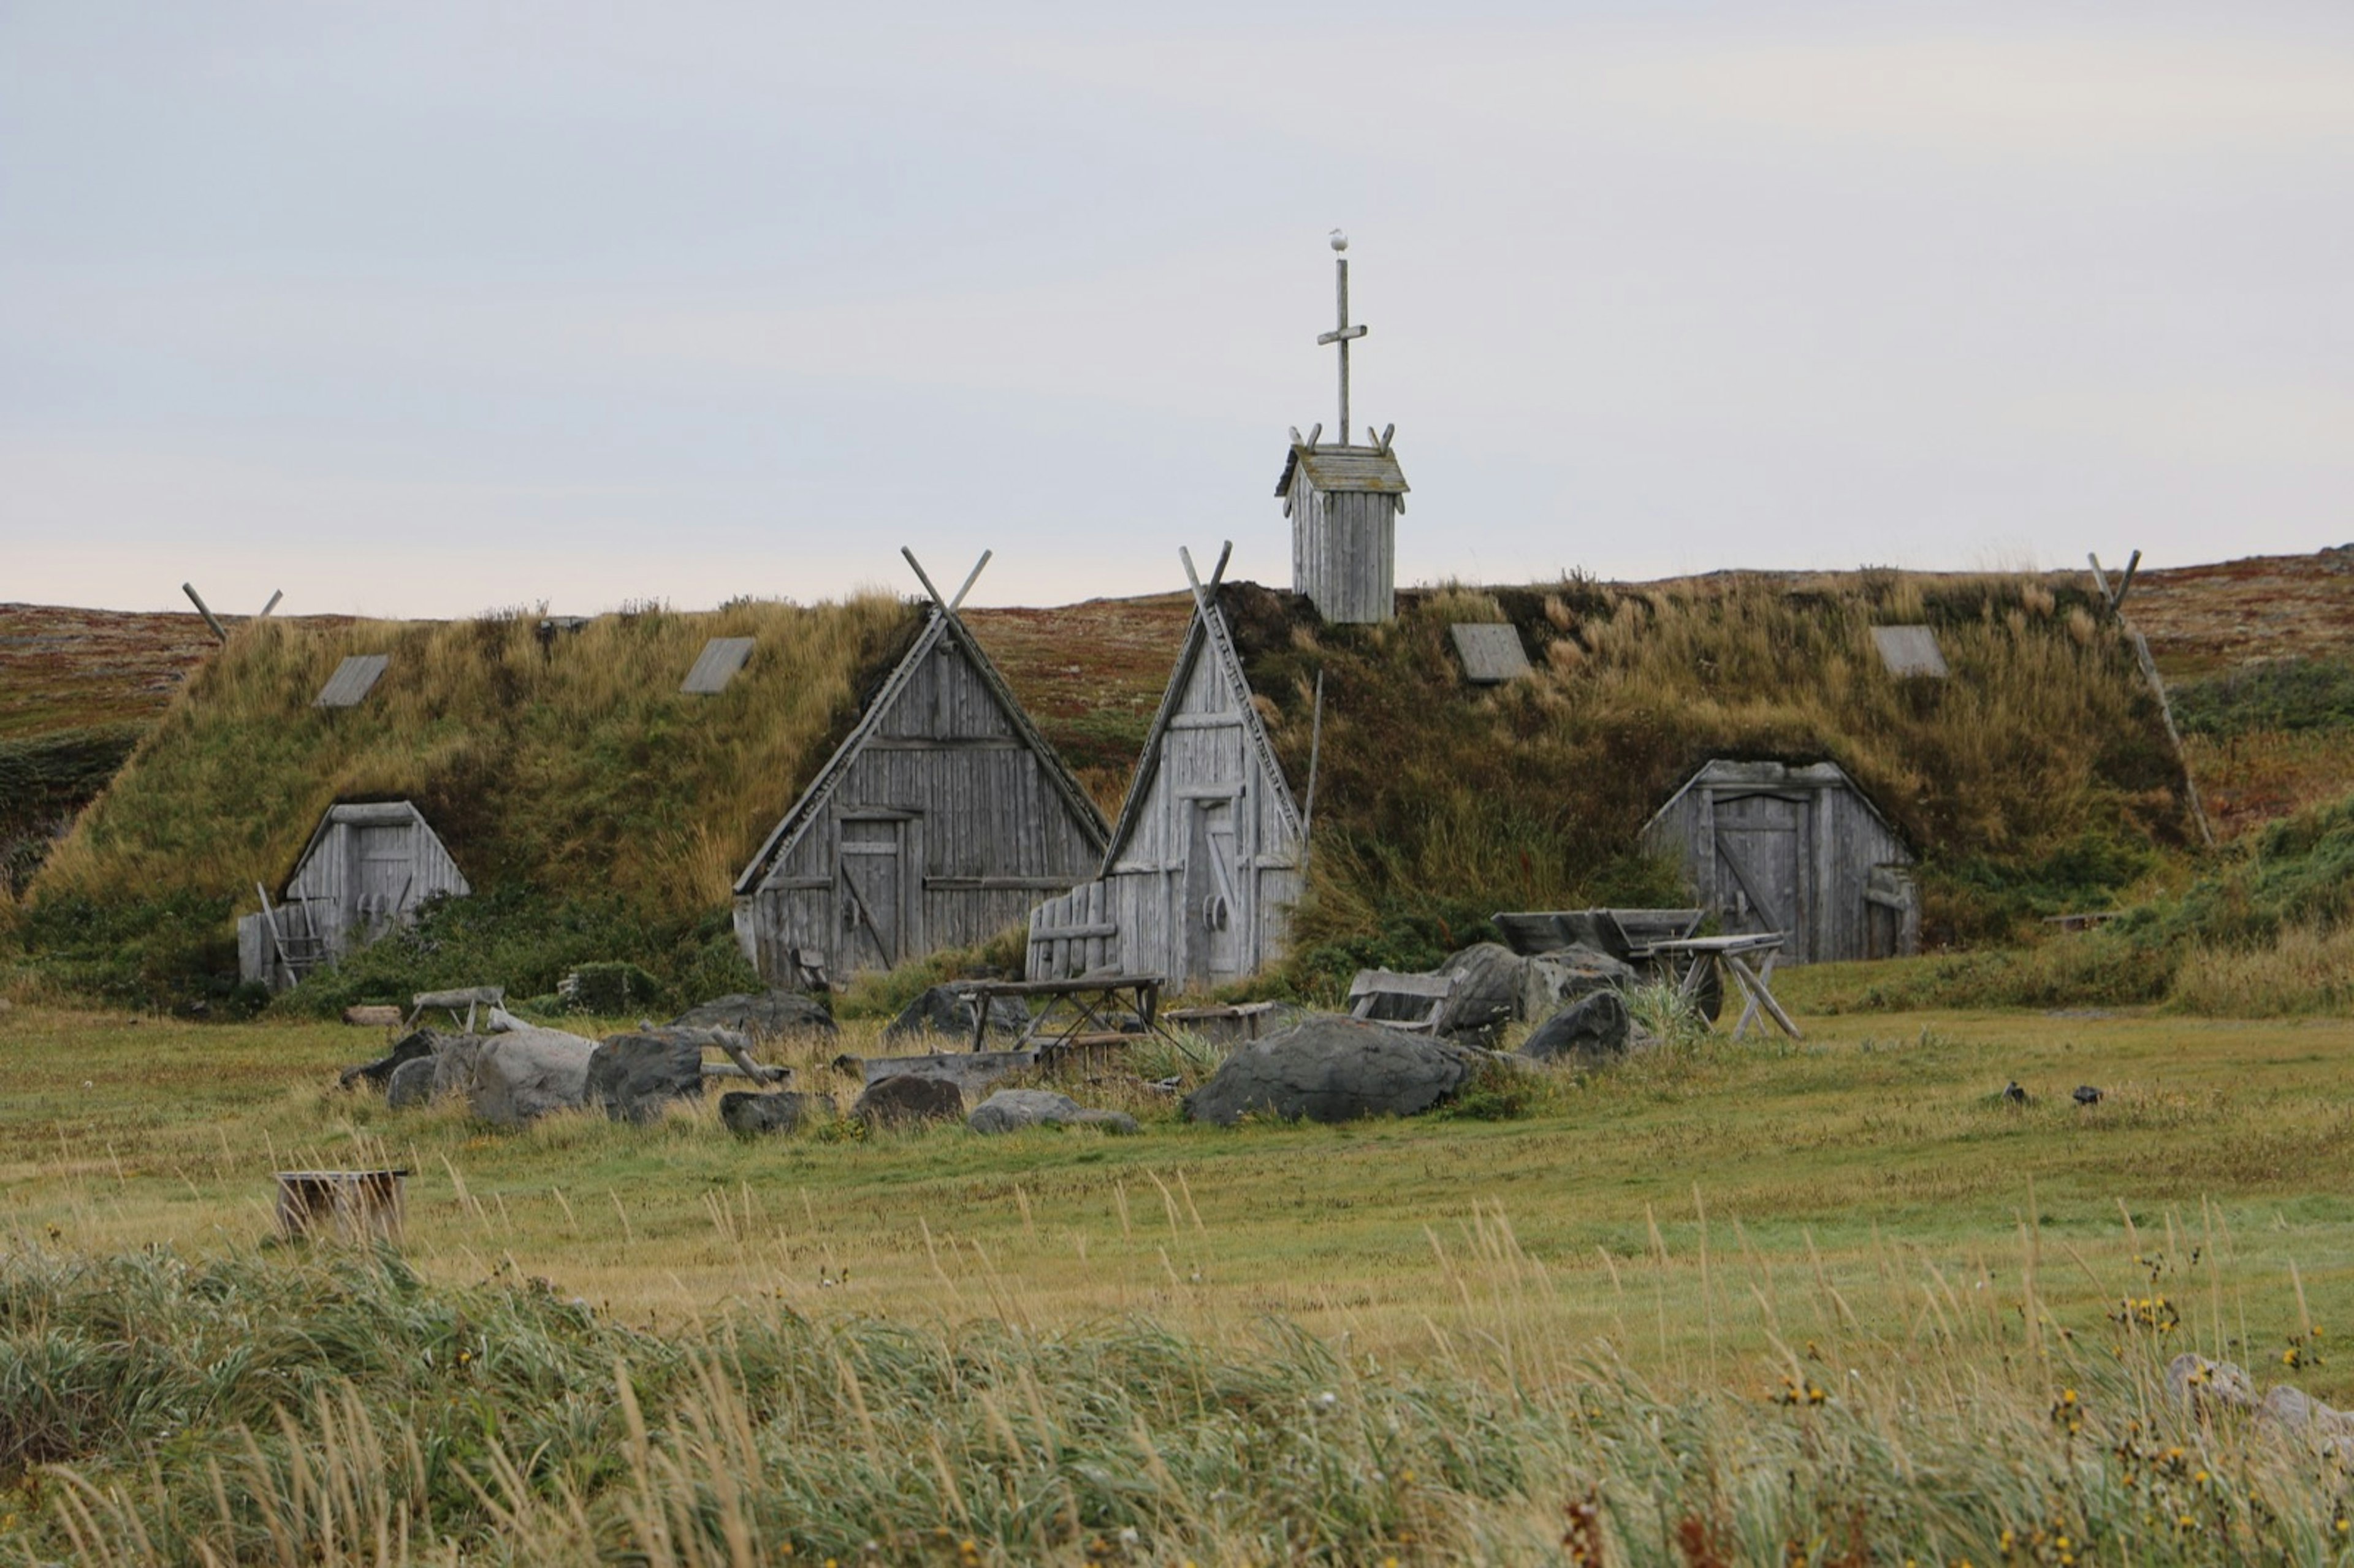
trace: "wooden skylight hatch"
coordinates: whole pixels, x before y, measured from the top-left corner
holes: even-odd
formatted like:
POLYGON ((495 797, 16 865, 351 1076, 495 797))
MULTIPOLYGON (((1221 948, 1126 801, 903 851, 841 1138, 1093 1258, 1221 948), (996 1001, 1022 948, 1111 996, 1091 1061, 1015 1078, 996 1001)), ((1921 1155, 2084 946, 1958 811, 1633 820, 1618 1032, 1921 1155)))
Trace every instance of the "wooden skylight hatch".
POLYGON ((1500 684, 1529 673, 1532 668, 1517 628, 1508 623, 1458 623, 1450 626, 1450 635, 1468 683, 1477 685, 1500 684))
POLYGON ((1893 625, 1872 627, 1872 639, 1888 673, 1902 678, 1946 679, 1950 673, 1932 629, 1925 625, 1893 625))
POLYGON ((716 694, 723 691, 748 660, 756 641, 748 636, 733 638, 715 638, 708 641, 680 689, 689 694, 716 694))
POLYGON ((367 696, 388 665, 388 654, 349 655, 343 661, 315 698, 313 706, 328 708, 349 708, 356 705, 367 696))

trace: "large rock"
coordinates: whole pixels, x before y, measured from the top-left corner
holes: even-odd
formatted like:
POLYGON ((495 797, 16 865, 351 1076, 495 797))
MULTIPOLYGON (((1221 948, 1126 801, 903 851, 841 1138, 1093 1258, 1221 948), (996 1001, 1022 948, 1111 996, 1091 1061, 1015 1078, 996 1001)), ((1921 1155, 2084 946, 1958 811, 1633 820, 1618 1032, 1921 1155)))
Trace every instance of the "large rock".
MULTIPOLYGON (((930 1034, 970 1046, 974 1037, 975 1003, 948 986, 935 986, 923 992, 882 1033, 884 1041, 906 1041, 930 1034)), ((1017 1037, 1027 1029, 1030 1021, 1028 1012, 1015 998, 995 997, 989 1000, 988 1033, 1017 1037)))
POLYGON ((2230 1361, 2218 1362, 2193 1352, 2183 1352, 2172 1360, 2164 1374, 2169 1393, 2179 1403, 2200 1409, 2226 1408, 2244 1411, 2254 1407, 2256 1401, 2253 1382, 2243 1367, 2230 1361))
POLYGON ((1522 994, 1526 959, 1499 943, 1480 943, 1458 952, 1441 964, 1438 973, 1454 975, 1455 982, 1441 1011, 1437 1032, 1447 1036, 1491 1041, 1505 1024, 1522 1017, 1522 994))
POLYGON ((1016 1072, 1027 1071, 1037 1064, 1038 1053, 1034 1050, 982 1052, 939 1052, 918 1055, 865 1058, 855 1065, 863 1083, 874 1083, 888 1077, 904 1075, 948 1080, 968 1097, 980 1097, 999 1080, 1016 1072))
POLYGON ((658 1118, 670 1100, 700 1097, 704 1088, 703 1049, 699 1044, 652 1033, 626 1033, 609 1037, 595 1047, 588 1064, 585 1091, 588 1103, 602 1106, 611 1118, 642 1125, 658 1118))
POLYGON ((790 992, 772 992, 762 995, 731 994, 692 1007, 672 1021, 674 1027, 731 1029, 755 1041, 799 1033, 837 1033, 837 1023, 823 1004, 807 995, 790 992))
POLYGON ((720 1120, 734 1133, 744 1138, 792 1133, 805 1125, 830 1118, 833 1114, 832 1102, 822 1097, 792 1091, 770 1093, 732 1091, 722 1096, 719 1107, 720 1120))
POLYGON ((914 1125, 930 1121, 959 1119, 965 1115, 963 1096, 955 1084, 942 1079, 900 1075, 880 1079, 866 1086, 854 1105, 851 1116, 875 1128, 914 1125))
POLYGON ((1603 989, 1624 991, 1638 982, 1637 971, 1626 962, 1595 947, 1573 946, 1526 959, 1522 970, 1521 1016, 1526 1019, 1549 1019, 1570 1003, 1603 989))
POLYGON ((432 1055, 415 1057, 398 1065, 387 1078, 386 1088, 387 1107, 394 1109, 405 1109, 426 1106, 433 1098, 438 1063, 432 1055))
POLYGON ((552 1111, 580 1107, 586 1101, 588 1065, 597 1043, 566 1032, 535 1028, 498 1033, 483 1041, 474 1054, 468 1095, 471 1109, 479 1118, 504 1126, 518 1126, 552 1111))
POLYGON ((1601 989, 1575 1001, 1545 1022, 1522 1043, 1517 1054, 1527 1059, 1568 1066, 1600 1066, 1615 1062, 1628 1054, 1633 1035, 1632 1020, 1621 994, 1614 989, 1601 989))
POLYGON ((378 1090, 386 1090, 395 1071, 405 1063, 431 1057, 450 1037, 430 1029, 420 1029, 403 1037, 381 1058, 346 1070, 339 1076, 342 1086, 349 1088, 362 1083, 378 1090))
POLYGON ((2354 1412, 2341 1411, 2314 1399, 2294 1385, 2279 1384, 2267 1391, 2254 1415, 2257 1425, 2282 1434, 2302 1437, 2329 1456, 2354 1459, 2354 1412))
POLYGON ((461 1034, 443 1035, 433 1057, 434 1068, 430 1095, 435 1099, 451 1096, 472 1097, 476 1062, 482 1048, 487 1042, 487 1035, 461 1034))
POLYGON ((1340 1122, 1373 1116, 1418 1114, 1445 1100, 1474 1075, 1482 1054, 1454 1043, 1337 1016, 1317 1015, 1288 1030, 1236 1048, 1211 1080, 1185 1099, 1184 1109, 1191 1119, 1231 1126, 1254 1110, 1280 1118, 1340 1122))
POLYGON ((1112 1133, 1133 1134, 1140 1128, 1134 1118, 1123 1112, 1082 1107, 1066 1096, 1050 1091, 1029 1089, 998 1089, 968 1118, 968 1126, 977 1133, 996 1134, 1036 1127, 1096 1126, 1112 1133))

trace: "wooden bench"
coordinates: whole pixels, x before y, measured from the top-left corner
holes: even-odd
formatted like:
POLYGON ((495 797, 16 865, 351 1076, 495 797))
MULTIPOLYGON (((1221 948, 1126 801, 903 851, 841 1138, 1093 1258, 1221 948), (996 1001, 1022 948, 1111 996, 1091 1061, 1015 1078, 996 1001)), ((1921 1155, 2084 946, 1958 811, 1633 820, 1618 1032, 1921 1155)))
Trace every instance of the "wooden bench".
POLYGON ((1435 1033, 1456 982, 1456 974, 1399 973, 1384 969, 1360 970, 1350 989, 1351 1016, 1411 1033, 1435 1033), (1424 1003, 1422 1017, 1403 1019, 1372 1019, 1373 1009, 1385 999, 1398 999, 1409 1006, 1424 1003))

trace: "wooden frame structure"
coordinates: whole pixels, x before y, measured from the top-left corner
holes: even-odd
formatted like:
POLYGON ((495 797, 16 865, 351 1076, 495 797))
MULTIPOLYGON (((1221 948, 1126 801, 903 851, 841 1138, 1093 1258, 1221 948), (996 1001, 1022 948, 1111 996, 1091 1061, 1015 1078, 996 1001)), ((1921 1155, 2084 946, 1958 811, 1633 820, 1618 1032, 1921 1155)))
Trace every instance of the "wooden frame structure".
POLYGON ((435 895, 465 896, 473 890, 442 842, 413 802, 397 801, 334 804, 323 813, 275 898, 257 884, 262 909, 238 922, 240 978, 282 991, 313 970, 413 917, 418 906, 435 895))
POLYGON ((1843 770, 1829 761, 1807 765, 1719 759, 1706 763, 1661 807, 1641 832, 1644 848, 1680 862, 1701 904, 1729 935, 1781 933, 1783 964, 1899 956, 1918 951, 1920 915, 1909 847, 1843 770))
POLYGON ((1306 823, 1265 730, 1216 593, 1232 550, 1228 544, 1205 586, 1186 551, 1178 552, 1194 597, 1194 614, 1097 878, 1032 912, 1027 971, 1033 980, 1069 979, 1108 970, 1162 976, 1173 992, 1211 988, 1252 975, 1281 953, 1291 910, 1303 891, 1306 823))
POLYGON ((928 621, 847 736, 743 870, 735 885, 735 929, 747 955, 770 985, 797 990, 864 969, 889 969, 942 948, 975 945, 1020 922, 1041 895, 1067 889, 1098 865, 1110 834, 1103 815, 1026 713, 957 612, 990 556, 986 551, 953 599, 940 594, 910 552, 903 551, 932 603, 928 621))

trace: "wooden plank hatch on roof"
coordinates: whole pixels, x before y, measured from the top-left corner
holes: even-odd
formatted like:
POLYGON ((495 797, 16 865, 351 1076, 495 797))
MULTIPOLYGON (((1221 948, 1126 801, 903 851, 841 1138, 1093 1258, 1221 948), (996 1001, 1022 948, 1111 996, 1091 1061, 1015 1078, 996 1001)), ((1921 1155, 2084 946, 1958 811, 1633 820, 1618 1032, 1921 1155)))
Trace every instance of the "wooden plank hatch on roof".
POLYGON ((314 706, 332 708, 352 707, 364 700, 387 667, 388 654, 351 655, 343 661, 314 700, 314 706))
POLYGON ((1474 684, 1500 684, 1530 673, 1532 668, 1517 628, 1510 624, 1458 623, 1450 626, 1450 635, 1468 682, 1474 684))
POLYGON ((715 694, 724 691, 735 674, 744 667, 753 651, 755 641, 752 637, 710 638, 681 686, 682 693, 691 694, 715 694))
POLYGON ((1899 677, 1947 678, 1949 672, 1932 629, 1925 625, 1875 626, 1872 630, 1872 640, 1889 673, 1899 677))

